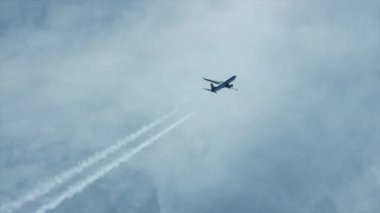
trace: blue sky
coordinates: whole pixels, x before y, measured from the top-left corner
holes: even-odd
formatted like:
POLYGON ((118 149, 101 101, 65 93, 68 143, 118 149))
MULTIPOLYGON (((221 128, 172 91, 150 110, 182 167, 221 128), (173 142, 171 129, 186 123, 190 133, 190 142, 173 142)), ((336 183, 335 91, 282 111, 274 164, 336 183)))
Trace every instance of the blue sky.
MULTIPOLYGON (((380 4, 376 1, 189 1, 47 1, 0 1, 0 204, 17 199, 34 187, 157 118, 177 107, 182 113, 193 106, 200 110, 191 119, 125 164, 50 212, 153 212, 171 213, 184 212, 293 212, 378 212, 380 195, 380 40, 380 4), (220 81, 232 75, 238 75, 235 84, 239 91, 222 91, 216 95, 203 91, 209 84, 202 81, 202 75, 220 81)), ((33 211, 51 195, 22 207, 19 212, 33 211)), ((64 189, 58 189, 51 194, 57 194, 64 189)))

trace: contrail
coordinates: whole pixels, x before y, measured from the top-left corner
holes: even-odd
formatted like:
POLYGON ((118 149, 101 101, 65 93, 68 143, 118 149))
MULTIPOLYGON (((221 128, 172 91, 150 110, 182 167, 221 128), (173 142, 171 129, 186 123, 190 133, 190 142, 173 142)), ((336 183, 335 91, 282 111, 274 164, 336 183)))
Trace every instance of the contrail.
POLYGON ((154 135, 133 149, 127 152, 119 158, 113 161, 109 164, 103 167, 93 174, 86 177, 86 178, 71 186, 65 191, 63 192, 57 197, 53 199, 49 202, 43 205, 38 209, 37 209, 36 213, 44 213, 49 210, 53 209, 57 207, 65 200, 70 198, 84 190, 88 186, 114 169, 118 167, 121 163, 126 162, 132 157, 144 149, 175 128, 185 121, 193 115, 193 113, 190 113, 177 121, 173 123, 160 132, 154 135))
POLYGON ((38 198, 48 193, 55 188, 63 184, 73 177, 77 175, 83 171, 87 168, 93 165, 99 161, 107 157, 118 150, 123 146, 134 140, 149 130, 153 128, 175 114, 177 110, 174 111, 143 127, 141 129, 119 141, 114 144, 82 161, 72 168, 64 171, 57 175, 52 178, 42 185, 37 187, 24 196, 18 200, 5 204, 0 207, 0 212, 5 212, 10 213, 20 208, 27 203, 33 201, 38 198))

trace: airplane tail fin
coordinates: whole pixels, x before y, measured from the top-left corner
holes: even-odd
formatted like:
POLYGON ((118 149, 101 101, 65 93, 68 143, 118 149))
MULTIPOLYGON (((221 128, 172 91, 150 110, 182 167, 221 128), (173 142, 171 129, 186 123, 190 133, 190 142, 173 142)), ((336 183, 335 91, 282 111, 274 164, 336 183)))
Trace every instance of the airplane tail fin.
POLYGON ((214 93, 216 93, 215 88, 215 86, 211 83, 210 85, 211 89, 205 88, 203 89, 214 93))
POLYGON ((211 83, 210 84, 211 90, 214 90, 215 86, 211 83))

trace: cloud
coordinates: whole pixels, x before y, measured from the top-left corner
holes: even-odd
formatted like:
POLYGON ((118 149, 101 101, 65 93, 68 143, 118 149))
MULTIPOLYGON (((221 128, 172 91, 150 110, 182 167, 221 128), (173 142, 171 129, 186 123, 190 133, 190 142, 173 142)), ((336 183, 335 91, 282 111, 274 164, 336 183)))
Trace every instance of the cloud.
POLYGON ((1 1, 0 22, 1 39, 0 52, 0 118, 1 158, 0 193, 1 203, 14 199, 37 184, 39 179, 47 179, 62 170, 72 166, 142 125, 175 108, 190 105, 201 106, 200 112, 187 123, 124 166, 96 183, 76 201, 72 200, 63 205, 59 211, 76 209, 81 202, 100 198, 95 191, 100 188, 108 202, 86 208, 105 213, 107 208, 116 208, 115 212, 122 211, 122 206, 133 201, 141 193, 151 194, 154 205, 146 204, 163 212, 374 212, 380 208, 373 197, 379 196, 378 168, 380 164, 379 155, 379 48, 379 3, 369 1, 361 2, 315 2, 305 1, 259 2, 201 1, 176 3, 170 2, 137 2, 69 1, 62 2, 40 1, 1 1), (216 95, 206 93, 201 89, 209 85, 201 80, 202 76, 222 80, 231 75, 238 75, 235 85, 240 91, 224 91, 216 95), (136 182, 147 182, 148 188, 129 187, 136 182), (127 200, 119 201, 126 193, 131 195, 127 200), (112 181, 125 178, 116 186, 112 181))

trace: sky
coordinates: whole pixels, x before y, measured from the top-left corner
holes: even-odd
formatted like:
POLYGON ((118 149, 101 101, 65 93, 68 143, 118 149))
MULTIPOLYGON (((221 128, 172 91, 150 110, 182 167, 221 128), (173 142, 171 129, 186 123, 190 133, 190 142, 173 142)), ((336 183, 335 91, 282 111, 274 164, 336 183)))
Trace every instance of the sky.
MULTIPOLYGON (((122 212, 144 213, 148 212, 173 213, 207 212, 212 213, 284 212, 371 213, 380 211, 380 76, 380 3, 375 1, 149 1, 89 0, 85 1, 0 0, 0 205, 19 199, 37 186, 60 172, 73 166, 167 113, 177 109, 177 119, 193 109, 198 110, 190 119, 146 149, 81 192, 49 212, 117 213, 122 212), (201 77, 224 80, 233 75, 238 77, 233 83, 238 91, 225 89, 215 94, 202 90, 210 86, 201 77)), ((14 212, 32 212, 49 199, 65 190, 64 185, 14 212)), ((119 153, 89 169, 93 171, 120 155, 119 153)), ((159 129, 149 132, 145 137, 156 134, 159 129)), ((84 177, 87 171, 68 184, 84 177)), ((170 121, 159 126, 164 128, 170 121)))

